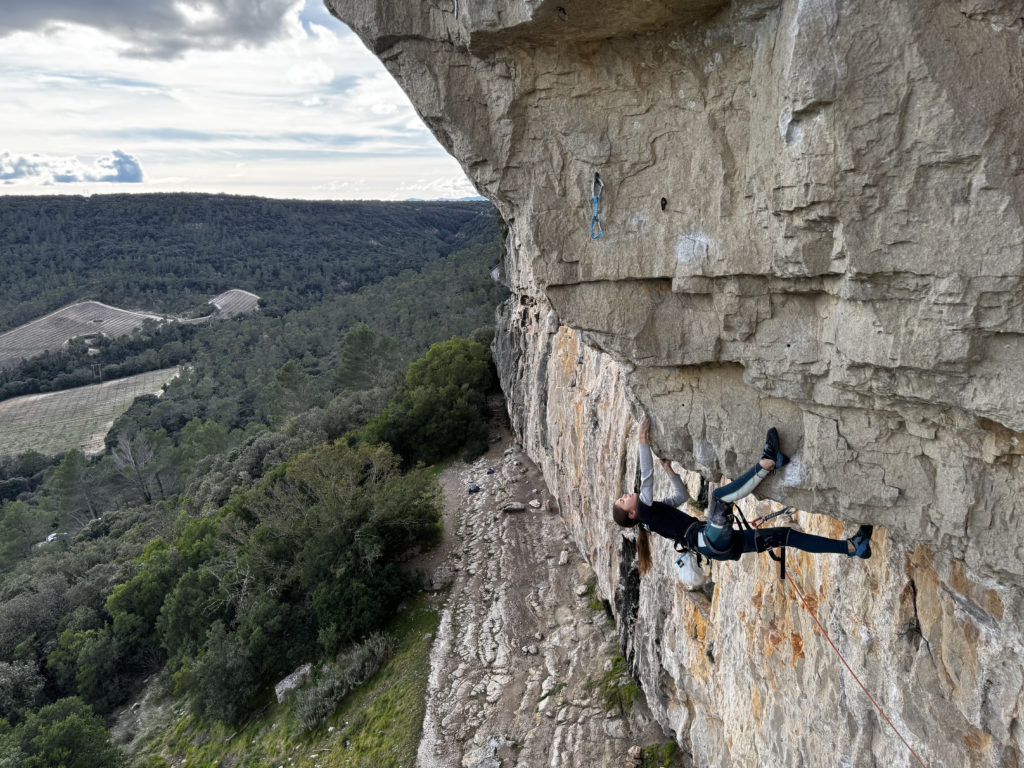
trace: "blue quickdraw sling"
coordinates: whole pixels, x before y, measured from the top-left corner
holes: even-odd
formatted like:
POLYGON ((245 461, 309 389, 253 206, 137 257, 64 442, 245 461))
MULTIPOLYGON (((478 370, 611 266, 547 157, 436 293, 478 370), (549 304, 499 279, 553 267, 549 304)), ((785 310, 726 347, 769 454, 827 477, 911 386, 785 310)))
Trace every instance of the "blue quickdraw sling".
POLYGON ((599 201, 604 185, 599 173, 595 172, 594 177, 592 194, 593 198, 593 213, 590 225, 590 235, 592 240, 600 239, 603 234, 603 230, 599 218, 599 201))

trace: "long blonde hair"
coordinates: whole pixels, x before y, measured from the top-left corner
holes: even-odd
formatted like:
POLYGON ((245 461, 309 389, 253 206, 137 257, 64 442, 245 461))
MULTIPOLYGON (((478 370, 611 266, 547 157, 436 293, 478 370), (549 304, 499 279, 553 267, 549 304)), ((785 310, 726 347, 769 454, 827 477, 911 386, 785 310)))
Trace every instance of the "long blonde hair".
POLYGON ((617 503, 613 505, 613 518, 618 525, 625 528, 632 528, 640 525, 636 536, 638 569, 641 575, 645 574, 651 569, 652 561, 650 535, 646 527, 640 524, 639 519, 629 517, 628 511, 621 507, 617 503))

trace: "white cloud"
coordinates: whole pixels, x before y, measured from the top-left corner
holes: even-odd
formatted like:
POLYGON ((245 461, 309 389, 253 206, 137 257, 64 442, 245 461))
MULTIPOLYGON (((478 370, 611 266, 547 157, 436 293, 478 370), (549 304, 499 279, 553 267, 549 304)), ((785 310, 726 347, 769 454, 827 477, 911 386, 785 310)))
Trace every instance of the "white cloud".
POLYGON ((335 73, 333 69, 322 61, 315 61, 293 66, 288 71, 286 78, 288 82, 298 85, 325 85, 331 83, 335 77, 335 73))
POLYGON ((399 186, 399 191, 406 193, 406 197, 421 196, 431 198, 458 199, 480 195, 465 176, 445 176, 431 179, 425 178, 410 179, 399 186))
MULTIPOLYGON (((414 169, 418 179, 454 178, 469 187, 457 163, 445 154, 418 117, 408 99, 380 63, 346 27, 327 16, 318 0, 309 0, 305 7, 291 3, 274 36, 259 45, 228 50, 198 49, 183 51, 177 60, 135 57, 136 43, 86 24, 60 23, 43 33, 26 31, 0 36, 0 102, 5 105, 0 151, 12 157, 88 158, 78 162, 91 171, 90 158, 109 157, 111 147, 119 147, 147 170, 142 181, 124 188, 141 191, 218 191, 284 197, 371 197, 385 199, 432 196, 430 189, 400 191, 414 169), (357 191, 348 174, 362 180, 357 191)), ((53 192, 44 174, 21 179, 17 192, 53 192)), ((89 193, 92 176, 77 171, 61 189, 89 193)), ((184 3, 196 15, 237 6, 225 3, 184 3)), ((14 192, 12 185, 0 184, 0 192, 14 192)), ((43 6, 58 0, 40 0, 43 6)))
POLYGON ((209 3, 195 2, 174 2, 174 8, 185 20, 190 25, 195 26, 203 24, 209 24, 215 21, 218 16, 218 9, 209 3))
POLYGON ((0 152, 0 181, 7 185, 28 182, 41 185, 65 184, 85 182, 138 183, 143 181, 142 169, 137 159, 116 149, 111 155, 97 158, 88 165, 77 157, 57 157, 34 154, 29 156, 15 156, 8 152, 0 152))
POLYGON ((191 50, 230 50, 240 46, 262 46, 284 35, 288 17, 303 5, 302 0, 261 0, 255 3, 248 0, 181 0, 171 3, 161 0, 37 0, 22 2, 8 0, 0 6, 0 29, 6 34, 17 32, 48 32, 65 25, 86 26, 106 31, 127 44, 126 54, 145 59, 174 59, 191 50))

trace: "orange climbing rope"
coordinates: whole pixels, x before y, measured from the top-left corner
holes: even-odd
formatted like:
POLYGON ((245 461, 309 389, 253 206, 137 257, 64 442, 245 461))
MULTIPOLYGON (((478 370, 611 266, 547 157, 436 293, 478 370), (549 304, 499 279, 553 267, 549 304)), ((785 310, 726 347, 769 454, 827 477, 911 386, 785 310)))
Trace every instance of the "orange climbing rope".
POLYGON ((807 603, 802 593, 787 569, 786 574, 786 580, 793 588, 803 606, 848 671, 885 721, 894 731, 916 760, 923 768, 927 768, 926 765, 888 717, 880 705, 864 685, 840 651, 807 603))

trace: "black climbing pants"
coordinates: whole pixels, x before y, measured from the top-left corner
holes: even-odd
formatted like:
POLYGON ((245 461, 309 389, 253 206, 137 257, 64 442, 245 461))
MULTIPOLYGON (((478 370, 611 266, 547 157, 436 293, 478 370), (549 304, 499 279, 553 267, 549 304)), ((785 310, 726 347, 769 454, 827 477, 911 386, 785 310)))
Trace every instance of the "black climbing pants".
POLYGON ((698 552, 711 559, 735 559, 740 553, 761 552, 780 546, 784 546, 812 553, 826 553, 845 554, 849 553, 847 540, 822 537, 783 527, 753 530, 737 531, 731 528, 713 529, 706 527, 704 532, 706 537, 713 530, 720 535, 709 542, 715 549, 705 546, 698 546, 698 552), (736 536, 742 536, 742 548, 737 546, 736 536))

